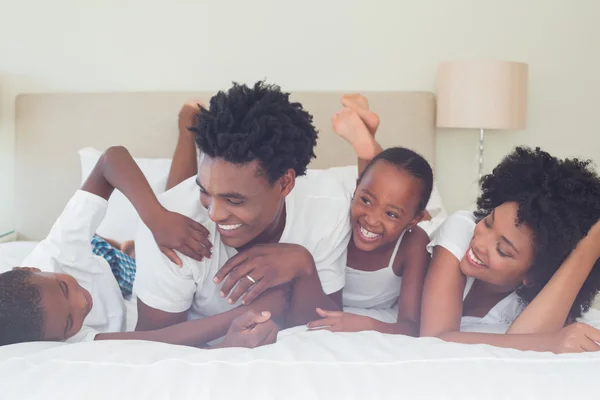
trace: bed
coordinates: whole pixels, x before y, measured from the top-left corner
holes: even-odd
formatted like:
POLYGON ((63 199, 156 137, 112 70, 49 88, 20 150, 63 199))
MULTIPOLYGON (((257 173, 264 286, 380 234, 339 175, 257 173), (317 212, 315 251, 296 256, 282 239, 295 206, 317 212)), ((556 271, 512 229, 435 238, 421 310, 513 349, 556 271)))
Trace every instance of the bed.
MULTIPOLYGON (((431 338, 412 338, 368 332, 352 334, 334 334, 327 332, 304 332, 301 327, 281 332, 277 343, 253 350, 239 349, 204 350, 139 341, 86 343, 71 345, 60 343, 27 343, 0 348, 0 371, 3 399, 48 398, 132 399, 136 398, 285 399, 341 398, 350 399, 395 398, 563 398, 575 392, 595 398, 600 389, 596 371, 600 370, 600 354, 563 355, 517 351, 484 346, 470 346, 447 343, 431 338)), ((19 263, 46 233, 100 151, 111 145, 126 145, 152 178, 153 189, 159 192, 176 140, 176 120, 179 107, 188 98, 208 99, 213 93, 59 93, 20 95, 16 107, 16 226, 20 242, 0 244, 0 267, 6 269, 19 263)), ((377 138, 384 146, 403 145, 420 152, 435 166, 434 98, 430 92, 388 92, 384 93, 365 93, 383 121, 377 138)), ((320 135, 316 159, 310 166, 311 170, 354 164, 353 152, 330 129, 330 116, 338 109, 340 92, 299 92, 292 94, 293 99, 301 102, 314 116, 320 135)), ((441 198, 431 204, 435 224, 444 219, 445 212, 441 198)), ((104 228, 114 236, 126 237, 130 233, 108 222, 104 228)), ((122 220, 123 205, 113 196, 110 207, 114 207, 113 218, 122 220)), ((135 323, 135 302, 129 301, 128 327, 135 323)), ((585 317, 589 323, 600 327, 598 313, 594 310, 585 317)))

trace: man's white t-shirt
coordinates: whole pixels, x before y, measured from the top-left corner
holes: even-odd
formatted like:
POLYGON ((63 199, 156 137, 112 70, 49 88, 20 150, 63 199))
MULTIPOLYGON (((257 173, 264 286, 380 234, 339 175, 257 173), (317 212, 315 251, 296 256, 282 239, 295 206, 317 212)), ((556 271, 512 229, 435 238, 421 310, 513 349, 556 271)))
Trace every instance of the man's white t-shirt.
POLYGON ((100 257, 93 254, 90 241, 104 217, 109 203, 104 199, 91 193, 79 190, 71 198, 60 216, 54 224, 47 238, 40 242, 33 251, 23 262, 22 266, 29 267, 35 267, 45 272, 60 273, 68 274, 75 278, 82 287, 90 292, 93 302, 93 307, 85 319, 81 330, 66 342, 92 341, 98 333, 123 331, 125 327, 125 306, 120 289, 107 261, 100 257))
MULTIPOLYGON (((473 213, 466 211, 458 211, 449 217, 437 230, 432 233, 430 242, 427 247, 428 251, 432 254, 435 246, 440 246, 444 248, 454 255, 460 262, 469 248, 473 236, 476 223, 473 213)), ((467 316, 461 318, 461 331, 465 331, 499 333, 504 333, 510 325, 518 316, 524 308, 520 299, 516 292, 512 292, 499 302, 482 318, 467 316)), ((473 277, 467 277, 466 285, 463 295, 463 300, 467 296, 475 280, 473 277)))
MULTIPOLYGON (((223 244, 215 223, 211 221, 206 210, 200 202, 200 191, 195 181, 196 177, 192 177, 158 197, 165 208, 191 218, 208 228, 210 241, 213 245, 211 258, 200 262, 181 254, 182 267, 175 265, 160 251, 149 229, 141 223, 136 239, 136 261, 137 267, 134 292, 139 299, 150 307, 171 313, 188 312, 188 320, 219 314, 238 306, 240 302, 230 305, 225 298, 220 297, 221 284, 214 284, 213 279, 217 271, 238 251, 223 244)), ((280 243, 292 243, 304 246, 313 256, 324 293, 329 294, 342 290, 345 282, 344 273, 347 246, 351 233, 349 218, 350 196, 334 179, 325 175, 310 176, 297 178, 295 187, 285 199, 286 221, 280 243)))

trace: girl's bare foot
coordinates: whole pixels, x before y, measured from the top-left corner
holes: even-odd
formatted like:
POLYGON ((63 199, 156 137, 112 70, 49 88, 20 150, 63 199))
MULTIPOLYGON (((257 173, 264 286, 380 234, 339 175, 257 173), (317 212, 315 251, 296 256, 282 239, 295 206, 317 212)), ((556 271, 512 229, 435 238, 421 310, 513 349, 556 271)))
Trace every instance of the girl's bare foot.
POLYGON ((367 127, 357 112, 350 108, 345 107, 332 117, 332 124, 334 132, 350 143, 353 147, 359 159, 369 160, 377 155, 379 147, 374 138, 370 133, 367 127))
POLYGON ((375 112, 370 111, 368 102, 367 98, 357 93, 342 96, 341 101, 342 105, 353 110, 357 113, 364 123, 368 129, 369 133, 374 136, 376 132, 380 122, 379 116, 375 112))
POLYGON ((188 132, 187 128, 191 127, 195 125, 195 119, 197 115, 200 111, 200 106, 205 107, 204 103, 199 100, 189 100, 181 107, 179 114, 179 124, 180 132, 188 132))

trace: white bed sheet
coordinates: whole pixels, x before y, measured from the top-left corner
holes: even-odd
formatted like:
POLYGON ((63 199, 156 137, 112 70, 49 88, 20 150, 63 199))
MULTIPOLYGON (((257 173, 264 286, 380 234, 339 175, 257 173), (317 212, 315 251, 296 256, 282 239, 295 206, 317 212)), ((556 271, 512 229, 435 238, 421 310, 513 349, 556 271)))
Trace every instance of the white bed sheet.
MULTIPOLYGON (((560 355, 502 349, 483 345, 471 346, 449 343, 430 338, 413 338, 369 332, 350 334, 334 334, 327 332, 304 332, 304 327, 281 332, 277 344, 252 350, 244 349, 205 350, 140 341, 93 342, 67 345, 63 343, 26 343, 0 348, 1 399, 43 398, 48 399, 189 399, 355 399, 396 398, 474 399, 565 399, 574 395, 596 398, 600 393, 600 353, 560 355)), ((18 265, 36 243, 0 244, 0 263, 18 265)), ((128 301, 128 329, 133 329, 136 320, 135 301, 128 301)), ((591 309, 584 321, 600 328, 600 312, 591 309)))
POLYGON ((600 354, 555 355, 547 353, 523 352, 480 345, 471 346, 448 343, 429 338, 418 339, 368 332, 349 334, 337 334, 321 331, 283 335, 276 344, 251 350, 239 349, 203 350, 141 341, 99 342, 75 344, 39 343, 15 345, 0 349, 0 371, 3 399, 43 398, 48 399, 210 399, 375 399, 379 398, 490 399, 569 399, 574 393, 583 398, 597 398, 600 391, 600 354))
POLYGON ((0 243, 0 273, 7 271, 16 266, 21 266, 22 261, 33 251, 38 242, 30 241, 18 241, 14 242, 0 243))

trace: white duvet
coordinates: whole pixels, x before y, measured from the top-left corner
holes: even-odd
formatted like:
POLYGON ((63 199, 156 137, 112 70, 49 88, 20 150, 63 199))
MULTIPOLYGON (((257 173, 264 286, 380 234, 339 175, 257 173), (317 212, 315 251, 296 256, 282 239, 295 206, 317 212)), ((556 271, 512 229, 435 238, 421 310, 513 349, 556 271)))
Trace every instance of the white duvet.
POLYGON ((276 344, 255 349, 233 349, 205 350, 140 341, 98 342, 75 344, 39 343, 23 344, 0 348, 1 399, 249 399, 376 399, 380 398, 489 399, 569 399, 576 393, 578 398, 597 398, 600 394, 600 354, 558 355, 502 349, 482 345, 472 346, 447 343, 431 338, 418 339, 369 332, 349 334, 322 332, 283 333, 276 344))
MULTIPOLYGON (((369 332, 355 333, 303 332, 301 328, 281 332, 276 344, 252 350, 244 349, 205 350, 140 341, 105 341, 75 344, 53 343, 29 343, 0 347, 0 399, 106 399, 233 399, 237 400, 258 399, 400 399, 568 399, 574 397, 592 399, 600 398, 600 353, 559 355, 503 349, 480 345, 460 345, 429 338, 413 338, 369 332)), ((600 328, 600 312, 592 309, 583 321, 600 328)), ((135 324, 135 302, 129 302, 128 328, 135 324)), ((0 247, 0 256, 7 248, 25 250, 26 244, 0 247)), ((504 331, 506 327, 490 327, 489 331, 504 331)), ((10 259, 5 268, 10 267, 17 261, 10 259)))

